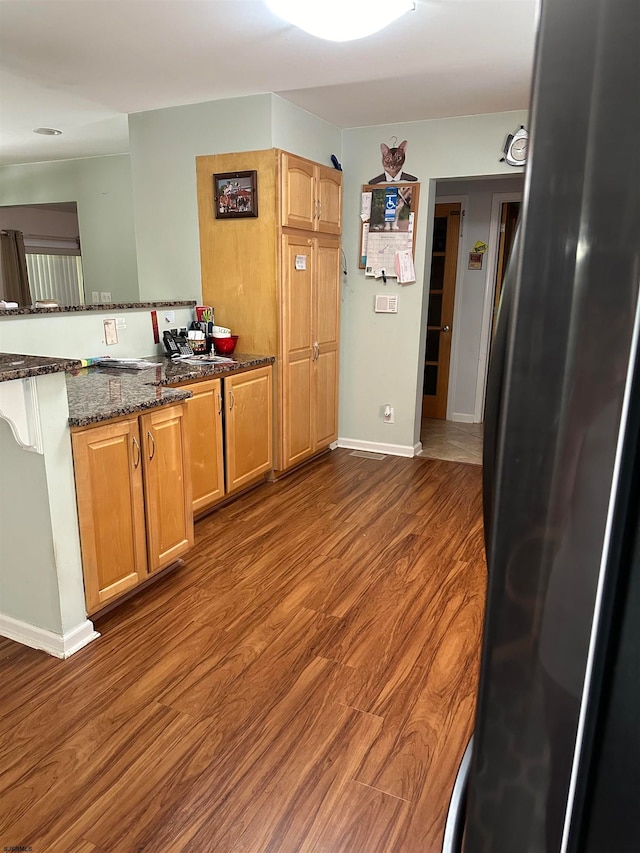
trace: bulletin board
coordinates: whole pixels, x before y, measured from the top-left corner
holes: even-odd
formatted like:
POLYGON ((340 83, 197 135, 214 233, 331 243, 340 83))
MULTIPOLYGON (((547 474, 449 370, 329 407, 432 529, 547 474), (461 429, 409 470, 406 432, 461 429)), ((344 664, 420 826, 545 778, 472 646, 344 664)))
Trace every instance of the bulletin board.
POLYGON ((411 251, 412 258, 415 258, 415 239, 420 186, 418 182, 363 185, 361 200, 360 244, 359 267, 364 270, 367 276, 376 276, 377 271, 384 267, 387 277, 396 277, 395 266, 396 252, 411 251))

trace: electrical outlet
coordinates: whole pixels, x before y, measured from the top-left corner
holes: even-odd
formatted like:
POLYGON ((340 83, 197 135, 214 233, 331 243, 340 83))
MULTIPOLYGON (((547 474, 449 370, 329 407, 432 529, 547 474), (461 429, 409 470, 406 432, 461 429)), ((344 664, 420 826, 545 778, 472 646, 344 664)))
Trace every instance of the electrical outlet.
POLYGON ((395 423, 395 415, 394 408, 388 404, 384 406, 383 413, 383 419, 384 423, 391 424, 395 423))
POLYGON ((100 292, 100 302, 103 303, 111 303, 112 299, 111 294, 111 292, 100 292))
POLYGON ((100 296, 99 292, 92 292, 92 303, 95 304, 99 304, 100 302, 100 296))

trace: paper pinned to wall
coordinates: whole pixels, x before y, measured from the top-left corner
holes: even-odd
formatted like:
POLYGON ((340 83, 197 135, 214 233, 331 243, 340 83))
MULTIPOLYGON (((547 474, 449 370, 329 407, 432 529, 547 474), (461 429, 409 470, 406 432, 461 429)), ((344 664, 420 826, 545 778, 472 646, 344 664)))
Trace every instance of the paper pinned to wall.
POLYGON ((361 232, 359 266, 367 276, 374 277, 375 273, 384 269, 387 276, 395 277, 395 252, 407 249, 414 250, 414 233, 417 221, 417 211, 419 196, 419 182, 409 184, 401 183, 391 185, 371 186, 363 185, 361 196, 361 232))
POLYGON ((366 260, 368 247, 368 243, 369 229, 370 227, 368 222, 363 222, 362 226, 361 245, 361 264, 363 267, 366 263, 366 260))
POLYGON ((396 271, 395 257, 397 252, 404 250, 407 246, 407 232, 377 232, 369 231, 367 245, 365 275, 373 278, 377 272, 384 269, 388 277, 396 277, 396 271))
POLYGON ((413 248, 414 223, 415 221, 415 212, 410 212, 408 219, 408 232, 407 230, 408 238, 408 248, 411 249, 413 248))
POLYGON ((368 222, 370 218, 371 213, 372 197, 372 191, 365 192, 362 192, 361 201, 361 218, 363 222, 368 222))
POLYGON ((416 279, 414 264, 411 249, 396 252, 395 260, 396 270, 396 274, 399 284, 404 284, 415 283, 416 279))

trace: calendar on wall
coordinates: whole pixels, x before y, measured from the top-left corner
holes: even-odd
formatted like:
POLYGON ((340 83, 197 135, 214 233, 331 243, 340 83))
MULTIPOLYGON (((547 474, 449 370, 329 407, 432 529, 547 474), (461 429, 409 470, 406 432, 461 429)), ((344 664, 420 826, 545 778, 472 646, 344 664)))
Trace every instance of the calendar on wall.
POLYGON ((379 185, 364 185, 362 189, 361 206, 361 236, 359 262, 359 267, 365 270, 365 275, 374 278, 403 276, 402 268, 397 262, 410 260, 412 264, 415 253, 414 238, 419 197, 419 182, 379 185))

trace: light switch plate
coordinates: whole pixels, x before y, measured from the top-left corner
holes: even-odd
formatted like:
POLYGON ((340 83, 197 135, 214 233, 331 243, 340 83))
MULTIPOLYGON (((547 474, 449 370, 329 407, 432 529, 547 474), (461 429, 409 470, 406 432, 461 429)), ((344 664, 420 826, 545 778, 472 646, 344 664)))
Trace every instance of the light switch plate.
POLYGON ((100 302, 103 303, 111 303, 112 299, 112 297, 111 292, 101 292, 100 295, 100 302))
POLYGON ((104 341, 106 345, 113 345, 118 343, 118 338, 116 320, 114 319, 108 319, 103 321, 105 341, 104 341))

